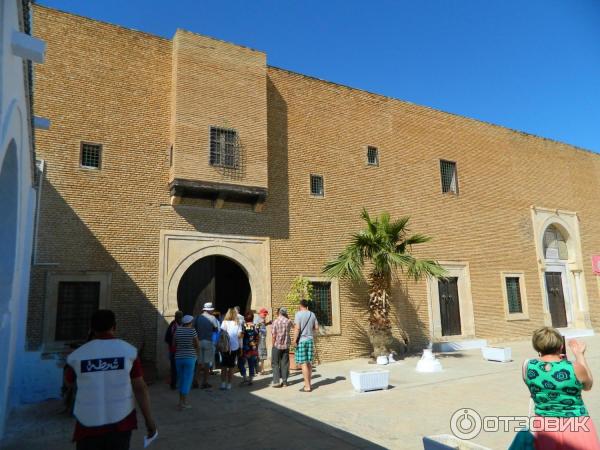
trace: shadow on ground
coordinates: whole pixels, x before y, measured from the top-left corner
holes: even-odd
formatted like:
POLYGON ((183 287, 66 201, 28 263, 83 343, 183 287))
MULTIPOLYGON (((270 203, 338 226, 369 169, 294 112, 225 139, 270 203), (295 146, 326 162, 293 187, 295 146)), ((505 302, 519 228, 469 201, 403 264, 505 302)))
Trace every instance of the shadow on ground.
MULTIPOLYGON (((290 376, 290 387, 280 388, 294 390, 291 403, 283 407, 256 395, 259 390, 270 388, 271 377, 263 377, 255 380, 252 386, 242 386, 240 376, 236 374, 231 392, 218 390, 219 377, 215 375, 209 379, 214 388, 206 390, 193 389, 190 394, 191 410, 177 411, 177 391, 172 391, 167 384, 158 383, 150 387, 152 407, 159 430, 159 438, 150 449, 189 449, 202 448, 225 449, 352 449, 381 449, 385 448, 374 443, 295 411, 293 402, 314 394, 297 392, 302 385, 300 372, 290 376)), ((73 419, 63 414, 61 401, 50 401, 20 409, 12 417, 7 428, 7 438, 0 443, 1 449, 20 450, 37 449, 52 450, 75 448, 70 441, 73 428, 73 419)), ((327 378, 314 373, 314 389, 323 389, 334 383, 345 380, 342 376, 327 378)), ((142 449, 143 427, 133 433, 131 449, 142 449)), ((143 421, 138 412, 138 419, 142 427, 143 421)))

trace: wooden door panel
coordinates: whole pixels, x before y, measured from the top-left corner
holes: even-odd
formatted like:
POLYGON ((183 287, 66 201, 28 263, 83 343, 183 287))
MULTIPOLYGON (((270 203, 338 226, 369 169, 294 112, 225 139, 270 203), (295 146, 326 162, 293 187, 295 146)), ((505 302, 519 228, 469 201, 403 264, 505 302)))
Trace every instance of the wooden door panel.
POLYGON ((561 273, 559 272, 546 272, 545 275, 549 309, 552 321, 552 326, 556 328, 559 327, 568 327, 565 304, 561 273))
POLYGON ((462 334, 461 327, 460 308, 458 290, 458 277, 450 277, 445 280, 438 281, 439 296, 440 314, 442 330, 442 336, 451 336, 462 334))

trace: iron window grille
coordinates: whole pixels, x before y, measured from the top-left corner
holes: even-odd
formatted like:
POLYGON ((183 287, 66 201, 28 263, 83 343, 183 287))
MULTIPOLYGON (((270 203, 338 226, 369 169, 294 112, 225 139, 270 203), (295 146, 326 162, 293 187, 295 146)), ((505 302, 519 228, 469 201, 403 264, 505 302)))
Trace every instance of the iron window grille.
POLYGON ((210 165, 218 167, 237 169, 240 164, 240 148, 238 136, 236 130, 214 127, 210 127, 210 165))
POLYGON ((313 289, 313 299, 312 303, 313 311, 320 325, 327 326, 332 326, 332 311, 331 288, 331 282, 311 282, 313 289))
POLYGON ((379 166, 378 148, 372 146, 368 146, 367 149, 367 161, 368 165, 375 166, 379 166))
POLYGON ((89 168, 100 169, 101 163, 102 150, 102 146, 99 144, 86 143, 82 142, 81 145, 81 159, 80 163, 82 167, 89 168))
POLYGON ((520 288, 520 279, 517 277, 506 277, 506 286, 508 306, 509 312, 510 314, 523 312, 521 295, 520 288))
POLYGON ((90 319, 94 312, 99 309, 100 282, 59 282, 58 291, 58 297, 56 317, 55 340, 59 341, 80 340, 84 340, 88 337, 90 319))
POLYGON ((444 160, 440 160, 440 168, 442 188, 442 193, 449 193, 458 194, 458 187, 457 174, 456 163, 454 162, 444 160))
POLYGON ((324 181, 322 176, 320 175, 312 175, 311 173, 310 178, 310 188, 311 194, 312 196, 323 197, 324 195, 324 181))

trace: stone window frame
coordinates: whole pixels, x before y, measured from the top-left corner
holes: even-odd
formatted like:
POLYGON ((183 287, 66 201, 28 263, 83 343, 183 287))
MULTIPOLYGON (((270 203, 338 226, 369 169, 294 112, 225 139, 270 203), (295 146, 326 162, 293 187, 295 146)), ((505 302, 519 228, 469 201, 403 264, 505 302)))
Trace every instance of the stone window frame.
POLYGON ((440 178, 442 194, 448 195, 452 195, 459 196, 459 191, 458 166, 456 161, 441 158, 439 161, 440 178), (449 169, 452 169, 453 175, 452 179, 446 190, 445 189, 444 180, 445 182, 445 175, 449 169))
POLYGON ((56 351, 65 350, 67 344, 74 341, 55 341, 56 322, 59 282, 100 282, 100 288, 98 309, 109 309, 111 288, 112 274, 108 272, 84 271, 86 272, 49 272, 46 278, 45 301, 45 308, 43 328, 43 342, 45 351, 56 351))
POLYGON ((330 283, 331 297, 331 304, 332 326, 324 326, 319 323, 319 335, 323 335, 327 336, 334 335, 341 335, 341 318, 340 307, 339 284, 339 280, 336 278, 332 278, 320 276, 308 276, 304 277, 310 282, 330 283))
POLYGON ((365 147, 366 165, 369 167, 379 167, 380 163, 380 156, 379 147, 372 145, 368 145, 365 147), (371 163, 369 159, 369 152, 373 152, 375 156, 375 162, 371 163))
POLYGON ((501 274, 501 279, 503 299, 506 321, 530 320, 529 319, 528 305, 525 282, 525 274, 521 271, 503 271, 501 274), (522 312, 518 313, 509 313, 508 296, 506 282, 507 278, 519 278, 519 286, 521 297, 522 312))
POLYGON ((80 141, 79 158, 79 168, 83 170, 96 171, 101 171, 103 164, 104 145, 97 142, 85 141, 80 141), (98 167, 93 166, 89 166, 83 165, 83 155, 84 145, 96 146, 99 147, 98 162, 98 167))
POLYGON ((320 199, 324 198, 325 197, 324 176, 321 174, 314 173, 310 173, 309 176, 309 193, 311 198, 320 199), (321 179, 321 186, 322 192, 321 194, 317 194, 313 193, 313 177, 317 177, 321 179))

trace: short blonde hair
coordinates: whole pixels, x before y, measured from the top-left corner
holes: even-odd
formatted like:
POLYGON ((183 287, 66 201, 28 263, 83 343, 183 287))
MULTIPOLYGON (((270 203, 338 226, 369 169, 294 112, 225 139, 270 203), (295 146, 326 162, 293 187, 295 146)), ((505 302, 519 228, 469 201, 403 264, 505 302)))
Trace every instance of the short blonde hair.
POLYGON ((542 355, 555 354, 559 353, 563 350, 564 340, 563 336, 555 329, 551 327, 543 327, 534 331, 532 338, 532 344, 535 350, 539 352, 542 355))

